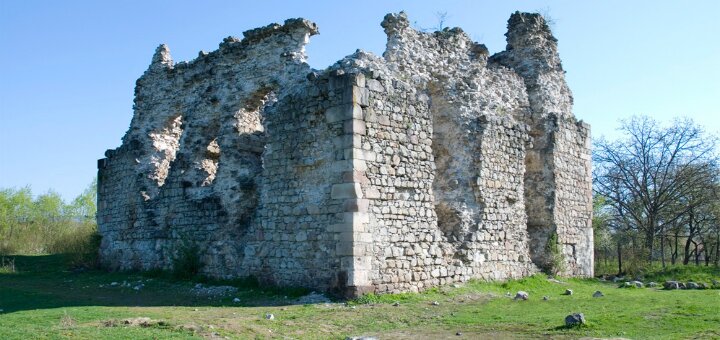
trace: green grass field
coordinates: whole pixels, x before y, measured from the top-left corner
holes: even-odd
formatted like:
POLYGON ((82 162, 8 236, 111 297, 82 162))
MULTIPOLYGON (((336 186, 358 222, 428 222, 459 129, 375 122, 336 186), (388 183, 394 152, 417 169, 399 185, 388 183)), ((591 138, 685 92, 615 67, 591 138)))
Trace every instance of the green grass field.
MULTIPOLYGON (((297 300, 300 290, 266 290, 245 282, 233 282, 241 287, 238 292, 224 297, 210 298, 193 294, 194 282, 173 280, 164 275, 91 271, 77 273, 65 270, 61 256, 19 256, 15 258, 15 271, 0 270, 0 339, 85 338, 89 339, 192 338, 284 338, 343 339, 349 336, 372 335, 384 339, 426 338, 435 339, 539 338, 594 338, 673 339, 692 338, 705 339, 720 338, 720 290, 689 290, 667 291, 653 288, 619 289, 617 284, 590 279, 562 279, 563 283, 550 282, 543 275, 504 283, 471 282, 457 287, 440 287, 421 294, 371 295, 355 301, 298 305, 297 300), (589 325, 573 328, 564 328, 564 317, 573 312, 583 312, 589 325), (530 293, 529 301, 515 301, 505 293, 514 295, 519 289, 530 293), (141 317, 151 318, 140 325, 125 325, 122 320, 141 317), (598 298, 591 297, 597 289, 606 295, 598 298), (575 292, 570 296, 561 295, 568 288, 575 292), (265 319, 266 313, 273 313, 274 320, 265 319), (132 288, 141 283, 145 285, 139 291, 132 288), (124 280, 129 286, 121 287, 124 280)), ((657 278, 702 279, 720 278, 717 268, 694 267, 689 269, 654 274, 657 278)))

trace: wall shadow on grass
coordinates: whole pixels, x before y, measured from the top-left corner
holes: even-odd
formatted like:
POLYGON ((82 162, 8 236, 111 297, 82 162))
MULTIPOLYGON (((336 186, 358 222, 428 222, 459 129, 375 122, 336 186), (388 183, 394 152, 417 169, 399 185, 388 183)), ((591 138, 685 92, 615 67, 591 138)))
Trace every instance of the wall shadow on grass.
POLYGON ((82 306, 123 306, 134 307, 167 306, 244 307, 277 306, 300 304, 299 298, 310 291, 302 288, 278 288, 261 286, 254 280, 248 279, 229 281, 215 281, 204 278, 197 278, 193 280, 174 280, 171 273, 157 272, 108 272, 100 270, 72 270, 68 268, 65 255, 44 255, 34 256, 14 255, 4 257, 14 259, 15 272, 0 271, 0 314, 27 310, 82 306), (206 294, 202 290, 194 289, 199 282, 205 287, 223 285, 237 287, 237 291, 229 294, 221 295, 206 294), (241 300, 234 303, 235 297, 241 300))

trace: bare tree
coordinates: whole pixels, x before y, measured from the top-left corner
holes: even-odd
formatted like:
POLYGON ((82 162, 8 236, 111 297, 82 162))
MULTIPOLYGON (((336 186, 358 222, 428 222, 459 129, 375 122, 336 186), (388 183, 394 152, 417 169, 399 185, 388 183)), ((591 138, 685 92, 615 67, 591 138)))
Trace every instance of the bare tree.
MULTIPOLYGON (((620 130, 623 134, 623 138, 616 141, 601 139, 596 142, 593 157, 595 166, 594 181, 594 189, 596 193, 607 198, 607 203, 617 224, 638 232, 644 241, 643 247, 647 252, 648 260, 654 259, 656 235, 663 235, 668 228, 679 223, 681 219, 708 202, 707 196, 699 196, 717 176, 716 137, 708 135, 703 129, 688 119, 677 120, 669 127, 663 127, 656 121, 646 116, 639 116, 623 122, 620 130)), ((664 252, 664 244, 661 237, 660 245, 664 252)))
POLYGON ((435 13, 436 21, 436 25, 431 27, 424 27, 420 25, 417 21, 413 22, 413 26, 418 30, 422 32, 426 32, 441 31, 445 29, 447 21, 450 17, 447 11, 439 11, 435 13))

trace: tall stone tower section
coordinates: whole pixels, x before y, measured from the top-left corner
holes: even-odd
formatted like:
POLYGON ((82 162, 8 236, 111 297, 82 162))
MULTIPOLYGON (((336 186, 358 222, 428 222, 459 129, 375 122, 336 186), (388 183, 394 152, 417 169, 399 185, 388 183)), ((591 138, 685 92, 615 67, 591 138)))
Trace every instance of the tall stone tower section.
POLYGON ((533 142, 526 154, 525 195, 531 256, 539 267, 548 269, 553 266, 552 247, 558 247, 564 261, 563 274, 593 276, 592 190, 590 144, 590 127, 586 123, 576 120, 572 112, 573 96, 565 80, 564 72, 557 50, 557 40, 552 34, 545 19, 538 14, 516 12, 509 18, 506 50, 493 56, 490 61, 510 68, 522 77, 526 86, 530 110, 529 114, 521 117, 529 127, 533 142))

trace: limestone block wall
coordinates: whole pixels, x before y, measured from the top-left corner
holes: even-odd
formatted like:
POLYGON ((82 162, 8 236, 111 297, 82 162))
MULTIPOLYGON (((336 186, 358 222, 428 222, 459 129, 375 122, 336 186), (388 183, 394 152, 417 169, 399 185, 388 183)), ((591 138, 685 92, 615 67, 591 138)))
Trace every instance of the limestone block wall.
POLYGON ((524 79, 531 111, 520 118, 528 124, 533 141, 532 147, 527 151, 525 179, 526 210, 528 218, 528 230, 531 242, 530 249, 533 260, 540 268, 549 269, 552 261, 547 248, 558 246, 566 262, 564 274, 593 276, 593 256, 586 251, 592 248, 591 205, 591 179, 589 153, 590 147, 589 126, 576 120, 572 113, 573 96, 564 79, 564 72, 557 50, 557 41, 541 15, 515 12, 508 20, 507 49, 491 57, 489 62, 510 68, 524 79), (558 245, 550 244, 553 234, 557 235, 558 245))
POLYGON ((261 117, 265 107, 275 101, 279 84, 290 86, 307 81, 304 76, 311 69, 305 62, 304 48, 309 36, 318 33, 314 23, 294 18, 283 25, 273 25, 245 32, 245 39, 225 38, 218 50, 208 53, 202 52, 191 62, 173 63, 167 46, 161 45, 156 51, 149 68, 137 82, 133 120, 120 148, 107 153, 99 169, 98 223, 103 239, 100 256, 108 267, 119 269, 171 268, 173 260, 189 248, 198 248, 207 272, 219 276, 234 276, 248 271, 241 267, 244 236, 254 221, 258 205, 258 185, 266 139, 261 117))
POLYGON ((346 138, 347 122, 334 116, 335 112, 343 107, 344 82, 327 78, 305 83, 298 87, 297 91, 280 99, 264 112, 264 123, 267 133, 267 142, 263 156, 263 167, 258 185, 260 207, 247 238, 242 267, 249 268, 246 274, 252 274, 269 283, 288 286, 303 286, 310 282, 323 289, 336 288, 345 278, 340 276, 342 250, 338 245, 344 236, 342 228, 333 227, 343 222, 343 214, 347 209, 346 197, 350 198, 355 192, 352 187, 346 189, 343 179, 345 173, 352 170, 350 155, 343 152, 350 139, 346 138))
POLYGON ((555 219, 557 224, 558 240, 566 260, 566 275, 593 276, 594 260, 593 251, 591 177, 590 131, 588 125, 582 122, 578 123, 573 119, 558 119, 558 130, 554 136, 556 146, 553 161, 556 171, 555 219))
POLYGON ((121 146, 99 161, 98 222, 103 239, 100 253, 103 263, 110 269, 172 269, 178 259, 189 252, 200 259, 202 274, 224 278, 253 276, 268 284, 309 287, 354 296, 369 292, 406 292, 476 278, 492 280, 525 277, 550 265, 548 242, 555 235, 569 275, 592 275, 592 249, 589 127, 572 116, 572 97, 564 79, 555 41, 540 15, 514 13, 508 23, 508 48, 490 57, 484 45, 474 42, 459 28, 427 33, 413 29, 404 13, 387 15, 381 25, 389 37, 383 58, 359 50, 324 70, 312 70, 305 62, 304 46, 317 29, 313 23, 299 18, 245 32, 244 39, 226 38, 215 52, 201 52, 193 62, 173 63, 167 46, 160 45, 148 70, 137 82, 133 120, 121 146))

